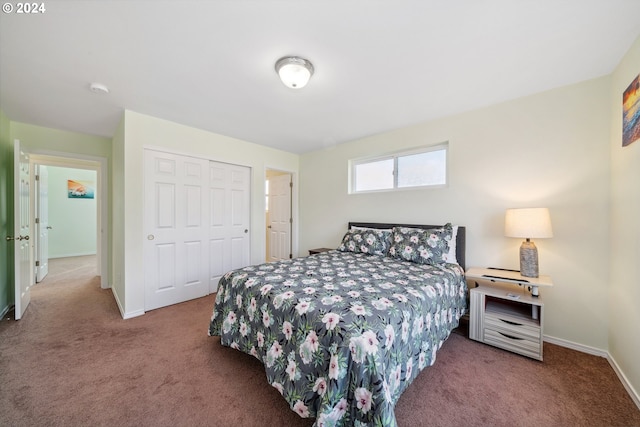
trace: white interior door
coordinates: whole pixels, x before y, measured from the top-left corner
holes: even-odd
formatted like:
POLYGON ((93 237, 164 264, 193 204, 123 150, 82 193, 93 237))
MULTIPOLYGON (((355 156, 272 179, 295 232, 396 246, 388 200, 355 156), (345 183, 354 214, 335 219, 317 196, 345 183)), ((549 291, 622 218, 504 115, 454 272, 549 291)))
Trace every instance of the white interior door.
POLYGON ((36 232, 37 238, 36 247, 37 251, 36 262, 36 282, 41 282, 48 273, 49 243, 49 229, 50 229, 48 217, 48 170, 46 166, 42 165, 36 165, 37 170, 36 174, 37 178, 37 193, 36 232))
POLYGON ((242 166, 210 161, 209 188, 210 198, 209 219, 210 229, 209 234, 210 272, 209 289, 212 293, 217 291, 218 281, 227 271, 247 266, 250 262, 250 185, 251 173, 250 168, 242 166))
POLYGON ((32 284, 32 272, 33 260, 31 247, 30 230, 30 171, 29 154, 21 145, 19 140, 15 140, 14 145, 14 232, 15 254, 14 258, 15 266, 14 284, 15 288, 15 319, 18 320, 22 318, 30 301, 30 288, 32 284))
POLYGON ((145 309, 150 310, 207 295, 209 291, 209 266, 207 209, 209 208, 207 191, 209 162, 205 160, 149 150, 145 150, 145 220, 144 240, 145 284, 145 309))
POLYGON ((292 254, 291 247, 292 210, 291 208, 292 178, 290 174, 284 174, 269 178, 269 222, 268 226, 269 238, 269 261, 274 261, 291 258, 292 254))

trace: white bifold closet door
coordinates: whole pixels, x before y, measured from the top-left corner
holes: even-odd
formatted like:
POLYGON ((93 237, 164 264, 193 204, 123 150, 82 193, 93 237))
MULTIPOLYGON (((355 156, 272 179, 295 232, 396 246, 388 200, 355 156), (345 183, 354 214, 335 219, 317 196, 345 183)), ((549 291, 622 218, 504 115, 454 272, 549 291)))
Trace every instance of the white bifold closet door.
POLYGON ((250 169, 247 167, 211 161, 210 165, 209 200, 210 205, 209 214, 209 237, 210 271, 209 289, 212 293, 217 291, 218 281, 227 271, 244 267, 250 264, 250 232, 250 169))
POLYGON ((204 296, 216 290, 221 268, 237 268, 249 265, 249 217, 250 172, 249 168, 152 150, 145 150, 145 215, 144 233, 145 311, 204 296), (240 172, 247 177, 241 180, 244 186, 237 193, 233 191, 234 178, 240 172), (239 246, 235 238, 241 228, 243 245, 239 246), (234 202, 240 192, 245 198, 234 202), (230 261, 220 263, 220 258, 230 261))

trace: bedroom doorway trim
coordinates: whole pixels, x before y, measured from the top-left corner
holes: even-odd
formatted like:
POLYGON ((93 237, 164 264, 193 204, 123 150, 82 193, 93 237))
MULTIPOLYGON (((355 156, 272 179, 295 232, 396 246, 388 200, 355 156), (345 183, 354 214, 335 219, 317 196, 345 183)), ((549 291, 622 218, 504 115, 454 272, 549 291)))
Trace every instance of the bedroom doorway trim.
MULTIPOLYGON (((298 190, 299 186, 298 179, 298 172, 271 166, 265 166, 264 173, 265 184, 269 177, 270 176, 285 175, 289 175, 291 178, 290 197, 291 199, 290 203, 291 221, 289 241, 290 243, 290 253, 293 258, 298 257, 298 226, 299 222, 298 215, 298 201, 300 196, 298 190)), ((265 246, 264 258, 266 262, 270 260, 269 247, 269 215, 267 211, 268 205, 266 190, 266 184, 265 186, 265 205, 264 209, 265 215, 265 246)), ((287 259, 289 254, 287 254, 287 259)))
POLYGON ((286 172, 271 170, 266 170, 266 177, 267 189, 266 206, 265 210, 267 227, 266 234, 266 261, 269 262, 292 258, 292 233, 293 221, 292 196, 293 188, 292 175, 286 172))
MULTIPOLYGON (((30 161, 32 165, 38 165, 91 170, 96 171, 96 187, 98 195, 97 200, 97 213, 96 224, 97 242, 96 249, 97 273, 100 277, 100 285, 102 289, 107 289, 111 287, 109 272, 109 261, 108 238, 109 234, 108 223, 109 214, 108 197, 108 162, 107 158, 96 156, 92 156, 73 153, 62 152, 43 150, 31 150, 31 156, 30 161)), ((32 197, 31 205, 34 206, 37 194, 33 194, 32 197)), ((31 188, 36 188, 35 184, 31 188)))

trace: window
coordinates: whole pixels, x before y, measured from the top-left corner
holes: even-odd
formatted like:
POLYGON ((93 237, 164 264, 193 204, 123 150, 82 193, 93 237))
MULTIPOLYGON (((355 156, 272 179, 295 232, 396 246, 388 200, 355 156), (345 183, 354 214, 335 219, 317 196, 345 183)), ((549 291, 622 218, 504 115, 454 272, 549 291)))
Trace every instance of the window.
POLYGON ((398 189, 447 185, 447 159, 448 143, 434 146, 373 158, 351 161, 351 193, 375 191, 386 191, 398 189))

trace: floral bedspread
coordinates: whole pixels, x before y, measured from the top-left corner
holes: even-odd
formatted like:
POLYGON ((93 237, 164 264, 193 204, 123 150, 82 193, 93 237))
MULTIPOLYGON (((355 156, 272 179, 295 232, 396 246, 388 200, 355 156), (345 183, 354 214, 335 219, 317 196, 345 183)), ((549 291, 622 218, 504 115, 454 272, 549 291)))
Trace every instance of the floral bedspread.
POLYGON ((303 417, 316 417, 315 426, 338 426, 365 425, 396 426, 394 407, 400 396, 421 370, 435 362, 436 353, 465 312, 467 288, 463 269, 455 264, 426 265, 397 260, 389 257, 348 252, 332 251, 312 256, 248 267, 227 273, 220 281, 208 334, 221 336, 221 343, 254 356, 264 363, 268 382, 280 392, 293 410, 303 417))

